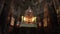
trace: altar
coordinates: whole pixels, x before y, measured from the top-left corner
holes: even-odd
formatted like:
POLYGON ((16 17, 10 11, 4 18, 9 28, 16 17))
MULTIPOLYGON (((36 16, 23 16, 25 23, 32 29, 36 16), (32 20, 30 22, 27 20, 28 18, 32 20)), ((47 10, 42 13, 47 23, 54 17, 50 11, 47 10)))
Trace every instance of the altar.
POLYGON ((37 27, 37 23, 33 24, 29 24, 21 23, 20 27, 37 27))
POLYGON ((37 27, 37 25, 36 18, 38 17, 34 16, 34 14, 31 8, 29 7, 25 12, 23 16, 21 16, 22 20, 21 19, 20 27, 37 27))

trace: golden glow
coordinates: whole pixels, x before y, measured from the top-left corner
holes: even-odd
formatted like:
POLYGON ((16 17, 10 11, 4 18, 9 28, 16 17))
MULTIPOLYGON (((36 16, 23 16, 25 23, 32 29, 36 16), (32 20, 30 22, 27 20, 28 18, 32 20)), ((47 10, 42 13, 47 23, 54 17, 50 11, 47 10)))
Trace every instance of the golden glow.
POLYGON ((11 26, 14 26, 14 22, 15 20, 12 16, 11 18, 11 26))
POLYGON ((28 19, 24 17, 24 21, 26 21, 28 19))
POLYGON ((33 23, 35 21, 36 23, 36 17, 33 17, 32 20, 33 23))
POLYGON ((33 17, 32 20, 32 22, 36 19, 33 17))
POLYGON ((22 17, 22 21, 27 22, 27 23, 29 22, 33 23, 31 22, 36 22, 36 17, 28 18, 30 17, 22 17))
POLYGON ((43 21, 44 23, 44 27, 47 27, 47 19, 46 17, 43 21))
POLYGON ((22 17, 22 23, 23 21, 23 15, 22 17))

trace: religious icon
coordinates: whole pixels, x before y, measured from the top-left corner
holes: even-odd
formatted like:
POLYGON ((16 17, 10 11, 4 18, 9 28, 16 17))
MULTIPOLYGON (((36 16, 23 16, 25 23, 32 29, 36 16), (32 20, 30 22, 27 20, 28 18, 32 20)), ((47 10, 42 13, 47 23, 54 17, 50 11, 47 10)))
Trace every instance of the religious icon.
POLYGON ((36 17, 34 17, 32 9, 29 7, 25 12, 24 16, 22 16, 22 22, 23 20, 26 24, 33 23, 36 21, 36 17))
POLYGON ((21 27, 37 27, 36 18, 38 17, 34 16, 34 14, 31 8, 29 7, 25 12, 23 16, 22 15, 22 20, 20 26, 21 27))

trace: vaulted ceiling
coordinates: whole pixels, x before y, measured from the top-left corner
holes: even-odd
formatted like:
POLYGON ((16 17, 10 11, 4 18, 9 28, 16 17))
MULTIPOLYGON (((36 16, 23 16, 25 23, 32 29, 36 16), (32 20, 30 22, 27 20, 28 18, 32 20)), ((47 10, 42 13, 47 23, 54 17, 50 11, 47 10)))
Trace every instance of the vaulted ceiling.
POLYGON ((36 16, 39 15, 42 17, 43 17, 44 10, 43 12, 44 8, 44 6, 46 3, 50 3, 51 0, 0 0, 0 15, 3 9, 5 3, 7 7, 8 5, 10 7, 9 11, 13 11, 13 13, 15 16, 24 14, 24 11, 27 10, 27 9, 29 6, 33 9, 34 13, 36 16))

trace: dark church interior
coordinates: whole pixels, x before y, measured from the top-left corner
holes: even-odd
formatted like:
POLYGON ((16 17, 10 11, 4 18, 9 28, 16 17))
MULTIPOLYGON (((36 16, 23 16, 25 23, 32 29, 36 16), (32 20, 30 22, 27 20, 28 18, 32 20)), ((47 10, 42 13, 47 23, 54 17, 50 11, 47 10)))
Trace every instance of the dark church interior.
POLYGON ((0 34, 60 34, 60 0, 0 0, 0 34))

